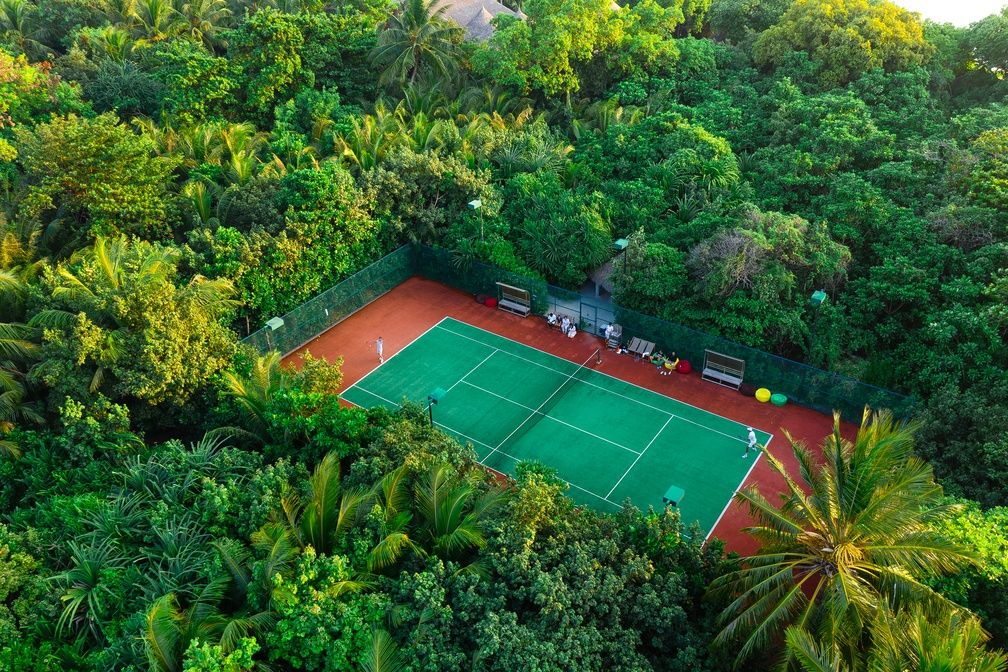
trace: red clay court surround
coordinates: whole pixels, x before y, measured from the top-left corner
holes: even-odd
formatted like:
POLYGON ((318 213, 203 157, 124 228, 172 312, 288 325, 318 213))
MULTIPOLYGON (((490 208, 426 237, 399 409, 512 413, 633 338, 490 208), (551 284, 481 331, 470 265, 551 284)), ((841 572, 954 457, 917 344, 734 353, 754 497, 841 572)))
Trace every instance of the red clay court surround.
MULTIPOLYGON (((378 365, 374 342, 380 335, 383 339, 385 359, 389 358, 443 318, 449 316, 580 364, 603 342, 599 337, 581 331, 573 340, 547 327, 545 320, 533 315, 524 319, 477 303, 471 295, 424 278, 413 277, 349 317, 287 357, 286 362, 295 363, 303 350, 331 361, 343 356, 344 389, 358 381, 378 365)), ((796 475, 797 466, 783 433, 784 429, 816 450, 823 438, 832 431, 832 417, 792 404, 780 407, 762 403, 724 387, 701 381, 699 374, 659 376, 653 366, 634 361, 633 356, 605 353, 598 370, 745 424, 774 433, 769 450, 796 475)), ((751 522, 747 511, 733 501, 716 526, 712 535, 725 540, 728 550, 746 554, 756 551, 756 542, 740 530, 751 522)), ((745 486, 754 484, 774 503, 784 483, 772 470, 767 460, 761 458, 746 480, 745 486)), ((852 436, 857 428, 845 423, 845 435, 852 436)))

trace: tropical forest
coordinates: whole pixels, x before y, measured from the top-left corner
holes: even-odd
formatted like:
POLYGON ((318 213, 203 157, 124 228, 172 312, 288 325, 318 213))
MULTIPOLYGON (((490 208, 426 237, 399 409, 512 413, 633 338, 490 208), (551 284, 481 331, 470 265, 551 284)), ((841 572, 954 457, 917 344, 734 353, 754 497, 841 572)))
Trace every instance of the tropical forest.
POLYGON ((610 671, 1005 672, 1008 663, 1008 9, 962 25, 936 22, 888 0, 305 0, 0 0, 0 672, 610 671), (343 360, 256 349, 242 339, 405 244, 444 249, 461 272, 479 263, 576 291, 609 259, 618 240, 631 260, 612 275, 614 301, 632 310, 908 396, 912 413, 866 407, 863 418, 828 417, 814 442, 793 438, 785 422, 764 459, 777 476, 773 492, 740 488, 753 550, 742 553, 700 533, 673 508, 625 506, 614 514, 575 504, 555 468, 525 461, 509 479, 483 469, 469 446, 433 427, 424 405, 365 409, 342 402, 343 360))

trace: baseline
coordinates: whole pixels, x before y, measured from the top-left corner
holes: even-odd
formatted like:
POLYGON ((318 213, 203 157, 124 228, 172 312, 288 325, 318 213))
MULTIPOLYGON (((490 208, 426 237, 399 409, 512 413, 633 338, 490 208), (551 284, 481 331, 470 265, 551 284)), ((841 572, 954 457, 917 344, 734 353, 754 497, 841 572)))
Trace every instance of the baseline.
MULTIPOLYGON (((445 316, 413 339, 382 362, 375 366, 356 381, 341 391, 344 392, 357 386, 357 384, 365 379, 379 369, 384 363, 389 361, 412 345, 430 332, 436 328, 440 327, 441 323, 452 318, 445 316)), ((495 347, 488 344, 483 343, 488 347, 495 347)))
MULTIPOLYGON (((577 485, 572 482, 562 478, 559 479, 576 489, 614 506, 618 509, 623 509, 623 506, 612 501, 592 491, 577 485)), ((528 460, 523 460, 501 450, 497 450, 496 452, 506 457, 516 463, 528 460)), ((485 461, 480 461, 484 466, 488 466, 485 461)), ((486 459, 489 459, 490 455, 488 455, 486 459)))
POLYGON ((750 476, 762 456, 764 451, 767 450, 775 435, 771 434, 763 446, 763 450, 758 451, 755 458, 743 478, 733 492, 719 515, 704 538, 705 542, 709 539, 734 500, 735 495, 739 492, 750 476))

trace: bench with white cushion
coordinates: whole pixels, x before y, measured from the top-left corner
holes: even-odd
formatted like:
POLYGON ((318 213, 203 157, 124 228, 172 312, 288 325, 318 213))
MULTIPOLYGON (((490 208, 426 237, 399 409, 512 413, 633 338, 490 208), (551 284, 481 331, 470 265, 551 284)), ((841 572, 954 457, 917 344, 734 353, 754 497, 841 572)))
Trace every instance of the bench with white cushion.
POLYGON ((526 318, 531 312, 531 294, 527 290, 509 285, 501 282, 496 282, 499 292, 499 296, 497 307, 501 310, 515 314, 526 318))
POLYGON ((704 366, 702 372, 702 379, 738 390, 743 381, 745 366, 744 360, 712 351, 706 350, 704 366))
POLYGON ((503 299, 498 300, 498 308, 502 310, 516 314, 525 317, 531 312, 531 308, 529 306, 507 299, 501 298, 503 299))

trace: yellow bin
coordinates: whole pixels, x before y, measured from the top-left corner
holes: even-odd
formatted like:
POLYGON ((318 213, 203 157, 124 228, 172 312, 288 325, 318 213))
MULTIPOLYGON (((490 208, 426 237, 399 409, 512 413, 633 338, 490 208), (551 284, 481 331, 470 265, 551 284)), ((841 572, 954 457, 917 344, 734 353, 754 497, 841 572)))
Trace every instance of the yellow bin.
POLYGON ((760 402, 765 403, 769 401, 771 397, 771 393, 769 389, 765 388, 759 388, 755 394, 755 398, 760 402))

